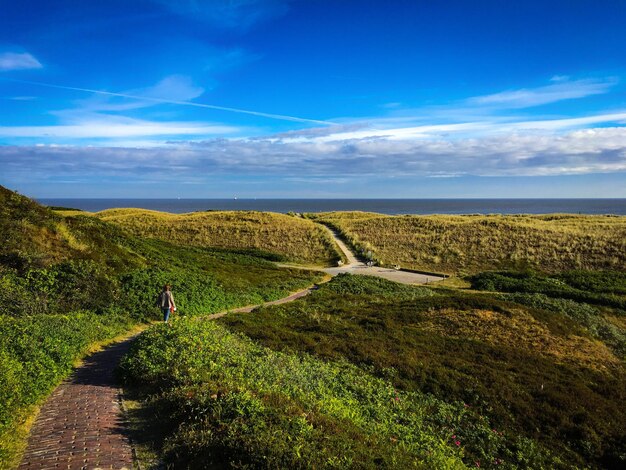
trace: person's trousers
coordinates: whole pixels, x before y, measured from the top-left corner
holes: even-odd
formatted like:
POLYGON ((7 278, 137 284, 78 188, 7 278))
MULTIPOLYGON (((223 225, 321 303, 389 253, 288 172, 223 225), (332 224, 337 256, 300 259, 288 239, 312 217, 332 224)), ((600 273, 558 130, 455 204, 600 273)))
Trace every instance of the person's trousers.
POLYGON ((169 307, 167 308, 164 307, 163 309, 162 307, 163 317, 164 322, 168 322, 170 314, 170 309, 169 307))

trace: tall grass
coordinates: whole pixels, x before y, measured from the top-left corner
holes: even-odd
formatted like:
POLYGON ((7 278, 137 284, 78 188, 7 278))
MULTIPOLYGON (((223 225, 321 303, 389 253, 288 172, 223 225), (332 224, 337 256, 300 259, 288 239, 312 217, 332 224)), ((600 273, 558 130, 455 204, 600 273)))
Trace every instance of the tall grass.
POLYGON ((253 249, 276 254, 288 261, 311 263, 332 264, 341 258, 332 239, 325 230, 308 220, 275 213, 244 211, 230 211, 200 212, 185 214, 175 214, 137 209, 113 209, 96 213, 97 217, 120 226, 127 232, 136 236, 156 238, 179 244, 208 247, 218 247, 236 249, 253 249))
POLYGON ((309 214, 308 217, 335 226, 359 251, 371 251, 376 259, 384 265, 399 265, 406 268, 455 274, 470 274, 492 269, 521 269, 534 268, 549 272, 577 269, 601 269, 626 270, 626 217, 571 215, 525 215, 513 216, 491 215, 473 215, 387 216, 369 213, 336 212, 332 213, 309 214))

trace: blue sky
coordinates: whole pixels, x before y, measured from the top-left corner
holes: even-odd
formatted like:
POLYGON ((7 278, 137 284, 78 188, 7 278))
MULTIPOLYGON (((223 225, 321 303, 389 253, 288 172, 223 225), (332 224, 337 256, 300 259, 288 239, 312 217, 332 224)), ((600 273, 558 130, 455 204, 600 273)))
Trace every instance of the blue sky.
POLYGON ((204 0, 0 1, 0 184, 35 197, 348 197, 626 197, 626 1, 442 1, 204 0))

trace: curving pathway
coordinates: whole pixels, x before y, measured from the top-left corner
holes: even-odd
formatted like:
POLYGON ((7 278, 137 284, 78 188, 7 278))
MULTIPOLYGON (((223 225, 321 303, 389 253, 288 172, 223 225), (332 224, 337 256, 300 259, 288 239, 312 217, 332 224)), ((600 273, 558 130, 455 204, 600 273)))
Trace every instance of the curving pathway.
POLYGON ((322 225, 331 235, 336 243, 349 262, 339 267, 323 269, 325 272, 334 276, 341 273, 348 273, 358 275, 366 275, 384 278, 396 282, 406 284, 426 284, 443 280, 444 276, 439 276, 432 274, 425 274, 374 266, 370 267, 358 260, 354 254, 340 238, 336 231, 326 226, 322 225))

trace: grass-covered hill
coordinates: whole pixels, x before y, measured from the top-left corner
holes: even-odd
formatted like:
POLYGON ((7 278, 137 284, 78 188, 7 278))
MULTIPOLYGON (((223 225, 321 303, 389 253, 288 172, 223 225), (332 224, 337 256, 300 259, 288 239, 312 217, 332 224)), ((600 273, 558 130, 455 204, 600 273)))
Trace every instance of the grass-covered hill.
POLYGON ((127 332, 136 325, 160 318, 154 304, 156 296, 165 282, 172 284, 180 315, 192 316, 280 298, 319 279, 320 275, 300 270, 279 269, 271 262, 257 256, 218 249, 179 246, 159 240, 146 240, 128 235, 120 227, 86 215, 62 216, 22 196, 0 187, 0 363, 0 469, 13 467, 24 443, 26 423, 34 408, 69 372, 74 362, 97 343, 127 332))
POLYGON ((493 269, 536 269, 546 272, 556 272, 578 269, 601 269, 626 270, 626 216, 557 215, 440 215, 418 216, 387 216, 379 214, 354 212, 308 214, 312 219, 333 225, 357 249, 372 252, 375 258, 385 265, 399 265, 406 268, 452 274, 471 274, 493 269))
MULTIPOLYGON (((462 461, 471 466, 478 461, 483 468, 623 468, 626 463, 626 365, 626 311, 587 303, 560 296, 562 291, 495 293, 409 287, 370 277, 341 275, 311 295, 294 303, 263 308, 252 315, 235 314, 220 319, 219 323, 283 354, 305 354, 331 362, 346 360, 399 390, 409 393, 430 394, 435 399, 463 409, 465 413, 451 412, 447 419, 448 443, 453 435, 462 448, 462 461), (488 423, 494 434, 494 441, 484 441, 478 423, 488 423)), ((588 296, 602 294, 602 289, 591 287, 595 274, 578 272, 577 279, 587 281, 588 296)), ((616 272, 611 284, 626 290, 626 278, 616 272)), ((399 442, 408 443, 411 437, 399 436, 399 442)), ((360 408, 358 401, 351 403, 357 413, 360 408)))
POLYGON ((340 257, 332 239, 325 230, 308 220, 277 213, 246 211, 216 211, 176 214, 138 209, 111 209, 94 214, 100 219, 117 225, 126 232, 135 236, 155 238, 183 245, 255 250, 276 255, 278 259, 311 264, 334 264, 340 257))
POLYGON ((131 269, 142 264, 142 260, 130 250, 122 247, 119 242, 123 236, 120 231, 108 227, 104 224, 84 218, 65 218, 30 199, 0 186, 0 266, 14 268, 22 271, 31 268, 44 267, 71 260, 91 260, 99 264, 117 270, 131 269))

